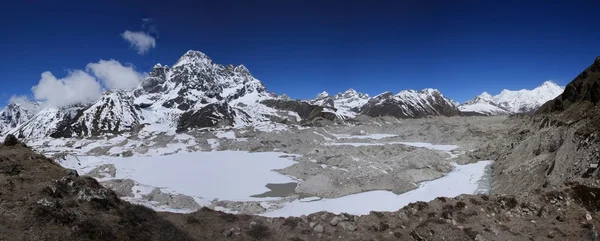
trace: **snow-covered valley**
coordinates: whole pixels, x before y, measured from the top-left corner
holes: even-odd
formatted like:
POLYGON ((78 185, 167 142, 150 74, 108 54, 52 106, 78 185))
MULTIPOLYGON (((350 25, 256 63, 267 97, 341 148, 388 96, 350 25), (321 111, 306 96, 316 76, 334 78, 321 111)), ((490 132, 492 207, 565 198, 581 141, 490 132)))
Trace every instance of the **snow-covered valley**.
MULTIPOLYGON (((465 160, 459 158, 469 151, 471 141, 451 141, 445 132, 432 132, 425 138, 414 135, 415 127, 435 124, 418 120, 393 122, 374 120, 359 126, 350 125, 326 128, 306 128, 264 131, 246 129, 208 130, 184 133, 140 132, 139 136, 119 136, 102 138, 98 140, 80 139, 45 139, 30 143, 35 149, 55 158, 59 164, 97 179, 104 185, 116 191, 124 200, 145 205, 160 211, 192 212, 204 206, 227 212, 257 214, 267 216, 297 216, 319 211, 342 212, 360 215, 375 211, 389 211, 398 209, 411 202, 428 201, 439 196, 451 197, 485 191, 487 186, 480 183, 489 161, 465 160), (431 137, 441 141, 431 143, 431 137)), ((493 124, 502 118, 470 119, 474 122, 485 120, 493 124)), ((465 125, 457 124, 462 127, 451 132, 461 131, 465 125)))

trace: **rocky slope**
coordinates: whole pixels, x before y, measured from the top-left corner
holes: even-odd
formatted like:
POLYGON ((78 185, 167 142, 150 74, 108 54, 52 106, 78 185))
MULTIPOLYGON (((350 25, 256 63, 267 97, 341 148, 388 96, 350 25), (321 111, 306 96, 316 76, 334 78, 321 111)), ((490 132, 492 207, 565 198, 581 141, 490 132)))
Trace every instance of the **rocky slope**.
POLYGON ((502 115, 531 112, 536 110, 543 104, 559 95, 563 92, 563 88, 550 81, 546 81, 540 86, 532 90, 524 90, 513 91, 504 89, 500 94, 493 96, 485 92, 471 100, 470 100, 459 106, 459 108, 462 112, 479 114, 484 115, 502 115))
POLYGON ((365 104, 361 109, 361 114, 374 117, 379 116, 393 116, 399 118, 426 117, 424 116, 434 115, 453 116, 460 115, 460 112, 454 102, 444 97, 438 90, 432 89, 425 89, 421 91, 406 90, 394 95, 390 92, 386 92, 374 97, 365 104))
POLYGON ((76 172, 67 170, 42 155, 35 153, 17 141, 13 136, 9 136, 0 147, 0 211, 0 240, 194 240, 150 209, 141 206, 133 205, 119 199, 115 193, 102 187, 95 179, 88 177, 79 177, 76 172))
POLYGON ((567 181, 578 180, 582 182, 595 182, 600 176, 597 166, 600 155, 600 142, 598 138, 600 119, 600 112, 596 105, 600 95, 598 88, 600 81, 600 60, 596 59, 594 63, 580 74, 566 87, 565 92, 553 100, 543 105, 534 116, 512 116, 508 123, 511 125, 509 138, 482 149, 495 150, 487 153, 487 157, 496 159, 494 167, 492 191, 498 193, 518 193, 546 187, 560 187, 567 181))

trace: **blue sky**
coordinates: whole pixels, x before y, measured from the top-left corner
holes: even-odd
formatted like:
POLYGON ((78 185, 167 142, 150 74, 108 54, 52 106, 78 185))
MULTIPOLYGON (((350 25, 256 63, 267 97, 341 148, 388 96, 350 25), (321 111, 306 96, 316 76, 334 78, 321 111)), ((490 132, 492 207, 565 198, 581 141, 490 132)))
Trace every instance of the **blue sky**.
POLYGON ((438 88, 448 97, 463 102, 485 91, 496 94, 503 88, 511 89, 534 88, 549 79, 564 86, 600 55, 600 20, 596 12, 600 5, 598 1, 485 1, 374 1, 90 1, 11 1, 3 4, 0 15, 0 106, 12 95, 31 95, 31 87, 39 83, 41 72, 50 71, 58 78, 66 77, 68 70, 85 69, 87 64, 110 59, 135 66, 136 71, 146 72, 156 63, 171 65, 189 49, 202 51, 220 64, 243 64, 272 91, 296 98, 311 98, 321 91, 336 93, 351 88, 373 95, 389 90, 396 93, 404 89, 438 88), (120 36, 125 30, 141 31, 144 18, 151 18, 157 45, 142 56, 120 36))

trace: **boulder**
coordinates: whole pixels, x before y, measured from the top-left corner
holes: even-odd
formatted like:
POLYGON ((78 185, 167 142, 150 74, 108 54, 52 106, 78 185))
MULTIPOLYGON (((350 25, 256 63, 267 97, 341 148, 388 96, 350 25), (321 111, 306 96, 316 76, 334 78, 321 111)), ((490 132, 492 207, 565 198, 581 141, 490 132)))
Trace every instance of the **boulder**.
POLYGON ((3 145, 6 146, 14 146, 18 144, 19 144, 19 140, 14 135, 10 134, 6 136, 3 145))

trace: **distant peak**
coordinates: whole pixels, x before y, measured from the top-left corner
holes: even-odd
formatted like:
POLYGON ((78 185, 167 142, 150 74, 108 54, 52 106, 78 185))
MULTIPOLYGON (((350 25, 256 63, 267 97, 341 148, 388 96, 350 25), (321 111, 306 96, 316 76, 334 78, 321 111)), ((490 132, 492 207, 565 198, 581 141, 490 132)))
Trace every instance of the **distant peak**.
POLYGON ((168 68, 168 67, 167 65, 163 65, 159 63, 155 64, 153 67, 153 69, 157 69, 168 68))
POLYGON ((202 52, 194 50, 188 50, 184 55, 184 56, 201 57, 208 57, 207 55, 202 52))
POLYGON ((245 73, 249 73, 249 71, 244 65, 240 65, 236 67, 235 67, 234 71, 239 72, 245 73))
POLYGON ((343 93, 354 93, 352 94, 357 93, 353 88, 352 88, 351 88, 347 90, 343 93))
POLYGON ((286 100, 290 100, 291 98, 286 94, 285 93, 281 94, 280 96, 277 96, 281 99, 286 100))
POLYGON ((320 93, 319 93, 316 98, 324 98, 329 97, 329 93, 325 91, 324 91, 320 93))
POLYGON ((509 94, 507 93, 515 92, 507 89, 503 89, 500 93, 500 95, 505 94, 509 94))
POLYGON ((558 87, 558 85, 552 81, 550 80, 543 82, 542 86, 557 87, 558 87))
POLYGON ((413 93, 417 93, 417 91, 415 90, 409 89, 407 90, 403 90, 398 93, 398 95, 407 94, 413 93))
POLYGON ((439 93, 439 90, 431 88, 428 88, 421 90, 421 93, 433 94, 434 93, 439 93))
POLYGON ((391 91, 388 91, 384 92, 372 98, 387 98, 393 96, 393 93, 391 91))
POLYGON ((479 95, 479 97, 485 100, 488 100, 493 98, 493 96, 487 92, 484 91, 483 93, 479 95))

